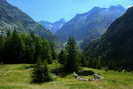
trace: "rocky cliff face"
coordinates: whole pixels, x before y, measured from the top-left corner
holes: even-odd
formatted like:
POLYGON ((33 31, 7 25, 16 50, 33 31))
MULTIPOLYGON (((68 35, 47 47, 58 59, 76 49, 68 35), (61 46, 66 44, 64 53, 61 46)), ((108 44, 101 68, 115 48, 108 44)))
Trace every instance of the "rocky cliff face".
POLYGON ((30 33, 31 32, 46 38, 50 39, 52 38, 52 34, 47 30, 46 29, 36 22, 30 17, 25 13, 21 11, 21 10, 16 7, 15 7, 10 4, 5 0, 0 0, 0 30, 4 31, 11 30, 11 31, 15 29, 16 30, 20 32, 26 32, 30 33))

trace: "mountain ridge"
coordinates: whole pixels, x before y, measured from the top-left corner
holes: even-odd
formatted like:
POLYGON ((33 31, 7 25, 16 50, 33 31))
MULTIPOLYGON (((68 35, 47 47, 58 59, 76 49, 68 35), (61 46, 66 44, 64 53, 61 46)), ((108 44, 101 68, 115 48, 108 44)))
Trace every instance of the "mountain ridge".
POLYGON ((18 8, 12 5, 5 0, 1 0, 0 3, 0 25, 1 29, 0 30, 4 31, 11 30, 9 31, 17 30, 19 32, 26 32, 31 33, 31 32, 36 34, 42 37, 44 37, 48 39, 52 39, 53 35, 47 30, 36 22, 29 16, 18 8))
POLYGON ((50 30, 52 33, 56 33, 57 31, 61 29, 61 27, 67 22, 63 19, 61 19, 59 20, 54 22, 44 21, 40 21, 39 23, 43 26, 50 30))
POLYGON ((117 18, 122 15, 125 11, 125 7, 124 9, 123 7, 119 5, 117 6, 112 6, 109 8, 105 8, 95 7, 91 9, 91 10, 86 13, 80 14, 78 14, 65 24, 63 26, 56 34, 59 39, 63 41, 65 40, 66 41, 69 36, 73 36, 76 40, 83 40, 87 37, 90 36, 90 38, 95 35, 96 37, 96 38, 103 34, 107 29, 110 24, 117 18))
POLYGON ((126 69, 128 70, 133 69, 133 54, 132 56, 133 50, 133 32, 133 16, 132 18, 133 11, 133 7, 132 7, 128 9, 125 14, 120 17, 112 23, 109 27, 107 31, 104 35, 102 35, 100 39, 98 39, 95 41, 91 42, 85 50, 86 50, 87 55, 91 56, 90 57, 98 59, 99 57, 104 61, 108 63, 106 64, 113 63, 115 64, 114 67, 119 69, 120 68, 126 69))

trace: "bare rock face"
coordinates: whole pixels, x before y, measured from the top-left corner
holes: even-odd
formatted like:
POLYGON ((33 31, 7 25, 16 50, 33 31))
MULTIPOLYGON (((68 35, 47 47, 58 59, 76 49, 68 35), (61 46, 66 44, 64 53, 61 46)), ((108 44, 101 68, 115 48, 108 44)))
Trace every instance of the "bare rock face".
POLYGON ((0 32, 1 30, 7 32, 5 31, 9 31, 7 30, 13 31, 15 27, 16 31, 20 32, 24 32, 31 33, 31 32, 36 34, 47 39, 52 40, 53 38, 53 36, 50 31, 46 29, 36 22, 30 17, 25 13, 16 7, 12 5, 9 3, 7 2, 10 0, 0 0, 0 32))

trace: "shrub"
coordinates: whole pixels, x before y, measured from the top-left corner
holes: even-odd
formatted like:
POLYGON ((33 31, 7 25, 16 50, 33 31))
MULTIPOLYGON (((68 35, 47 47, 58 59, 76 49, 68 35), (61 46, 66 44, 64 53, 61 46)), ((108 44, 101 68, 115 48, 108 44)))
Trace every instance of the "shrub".
POLYGON ((35 83, 39 83, 48 82, 52 80, 51 75, 50 77, 47 65, 47 63, 45 60, 44 63, 39 62, 34 66, 32 74, 32 79, 33 81, 31 82, 35 83))

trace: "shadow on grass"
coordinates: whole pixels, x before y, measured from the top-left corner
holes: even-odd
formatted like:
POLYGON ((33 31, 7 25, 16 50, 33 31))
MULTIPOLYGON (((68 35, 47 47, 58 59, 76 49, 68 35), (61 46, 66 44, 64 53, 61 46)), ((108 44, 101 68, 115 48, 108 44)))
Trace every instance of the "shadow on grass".
POLYGON ((45 83, 52 82, 54 80, 52 79, 45 81, 39 81, 33 80, 29 83, 34 84, 40 84, 40 85, 45 83))
MULTIPOLYGON (((56 75, 62 77, 64 77, 70 74, 72 74, 72 73, 64 71, 63 68, 55 68, 57 69, 53 69, 51 72, 56 75)), ((94 75, 96 73, 94 71, 90 70, 80 70, 76 72, 79 76, 83 76, 94 75)))
POLYGON ((65 77, 70 74, 72 74, 72 73, 64 71, 64 69, 62 68, 57 68, 50 71, 52 72, 52 73, 60 77, 65 77))

